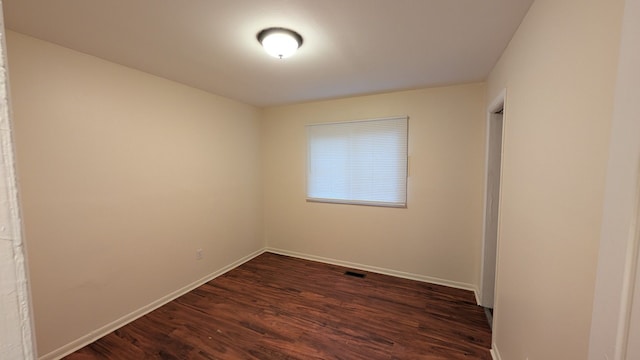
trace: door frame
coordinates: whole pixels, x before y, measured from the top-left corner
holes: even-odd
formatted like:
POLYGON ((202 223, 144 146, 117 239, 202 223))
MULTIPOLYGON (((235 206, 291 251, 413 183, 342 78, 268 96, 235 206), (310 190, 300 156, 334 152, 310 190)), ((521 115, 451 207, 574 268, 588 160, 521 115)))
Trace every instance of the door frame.
MULTIPOLYGON (((497 216, 498 226, 495 246, 490 247, 486 238, 487 214, 488 191, 490 146, 492 123, 497 113, 502 110, 501 154, 504 152, 504 141, 506 112, 504 111, 506 102, 507 92, 504 88, 487 108, 486 127, 485 156, 484 192, 483 211, 482 242, 482 249, 481 260, 479 305, 493 308, 495 305, 495 295, 497 292, 497 274, 498 255, 500 232, 500 221, 501 185, 498 190, 498 212, 497 216), (485 274, 489 269, 489 265, 494 268, 494 276, 490 279, 486 278, 485 274), (495 254, 489 252, 495 247, 495 254), (492 254, 495 261, 491 261, 492 254)), ((503 159, 501 155, 500 173, 499 178, 502 183, 503 159)))
POLYGON ((6 31, 3 12, 0 7, 0 141, 2 145, 0 149, 0 186, 2 190, 0 194, 0 231, 3 237, 0 241, 0 267, 3 273, 0 277, 0 307, 4 311, 3 320, 0 324, 0 338, 6 341, 8 346, 0 348, 0 358, 11 358, 28 360, 37 359, 37 354, 32 309, 25 249, 22 234, 21 207, 19 203, 12 130, 12 119, 8 78, 6 38, 6 31))

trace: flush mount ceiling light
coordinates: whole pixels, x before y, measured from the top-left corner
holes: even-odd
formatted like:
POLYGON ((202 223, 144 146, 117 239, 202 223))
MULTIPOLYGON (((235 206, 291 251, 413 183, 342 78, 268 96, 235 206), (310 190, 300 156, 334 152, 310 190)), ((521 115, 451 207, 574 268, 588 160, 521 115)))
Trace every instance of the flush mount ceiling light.
POLYGON ((257 38, 269 55, 282 59, 292 56, 303 43, 303 39, 301 35, 291 30, 283 28, 273 27, 275 28, 268 28, 261 31, 257 34, 257 38))

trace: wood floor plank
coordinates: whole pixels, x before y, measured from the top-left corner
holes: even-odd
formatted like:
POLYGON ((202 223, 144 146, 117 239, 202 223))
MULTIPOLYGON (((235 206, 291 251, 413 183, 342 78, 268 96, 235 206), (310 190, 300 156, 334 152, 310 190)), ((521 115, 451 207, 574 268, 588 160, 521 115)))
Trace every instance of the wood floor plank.
POLYGON ((344 275, 346 268, 269 253, 265 253, 256 258, 123 327, 66 357, 67 360, 108 359, 220 359, 319 360, 338 359, 353 360, 406 359, 448 360, 467 359, 490 360, 491 331, 482 308, 476 305, 474 295, 468 291, 362 271, 366 276, 362 278, 344 275))

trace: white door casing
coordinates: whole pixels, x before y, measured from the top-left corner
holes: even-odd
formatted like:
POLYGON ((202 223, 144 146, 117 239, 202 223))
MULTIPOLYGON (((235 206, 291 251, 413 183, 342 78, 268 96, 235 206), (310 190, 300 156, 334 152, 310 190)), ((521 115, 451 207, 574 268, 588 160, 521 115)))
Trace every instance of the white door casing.
POLYGON ((4 20, 0 5, 0 181, 0 359, 17 359, 26 360, 35 359, 36 355, 28 283, 27 269, 25 259, 24 245, 22 240, 20 214, 18 202, 16 180, 14 168, 13 143, 12 138, 9 105, 9 89, 8 85, 4 20))
POLYGON ((494 303, 498 242, 499 222, 500 184, 501 179, 504 109, 506 91, 503 91, 491 104, 488 109, 487 122, 485 185, 485 203, 483 233, 483 250, 481 270, 480 305, 489 308, 494 308, 494 303))

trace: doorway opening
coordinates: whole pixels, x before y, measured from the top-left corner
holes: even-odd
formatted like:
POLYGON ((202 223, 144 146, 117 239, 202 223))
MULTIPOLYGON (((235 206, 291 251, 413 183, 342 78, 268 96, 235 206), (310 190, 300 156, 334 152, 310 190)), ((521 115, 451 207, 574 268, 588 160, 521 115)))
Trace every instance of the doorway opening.
POLYGON ((485 307, 488 320, 491 327, 493 326, 494 297, 496 288, 496 275, 499 231, 501 183, 504 128, 505 91, 494 101, 488 109, 487 124, 486 161, 485 178, 485 200, 483 232, 483 248, 481 272, 480 305, 485 307))

